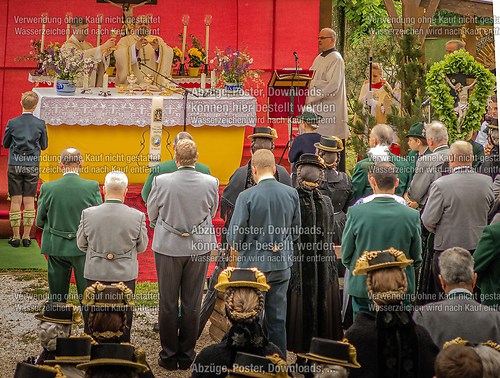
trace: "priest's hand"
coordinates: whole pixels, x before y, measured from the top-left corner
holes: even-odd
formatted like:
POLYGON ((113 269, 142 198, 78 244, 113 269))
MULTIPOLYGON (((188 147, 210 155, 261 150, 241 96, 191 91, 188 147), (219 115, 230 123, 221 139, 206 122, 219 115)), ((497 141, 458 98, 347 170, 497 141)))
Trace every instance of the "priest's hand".
POLYGON ((145 37, 141 37, 135 44, 136 49, 139 50, 146 46, 148 43, 145 37))
POLYGON ((156 51, 159 47, 159 43, 158 38, 155 38, 151 40, 150 44, 153 48, 156 51))
POLYGON ((117 38, 111 37, 106 42, 101 45, 101 49, 103 50, 107 50, 110 49, 115 46, 116 40, 116 39, 117 38))

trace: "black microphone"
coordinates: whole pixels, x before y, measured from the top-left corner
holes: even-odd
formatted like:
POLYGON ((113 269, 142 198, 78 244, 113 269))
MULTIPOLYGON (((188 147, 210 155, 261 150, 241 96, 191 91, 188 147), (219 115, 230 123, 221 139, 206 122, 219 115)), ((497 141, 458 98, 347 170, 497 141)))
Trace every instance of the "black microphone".
POLYGON ((298 56, 297 52, 293 52, 293 54, 296 60, 300 59, 298 57, 298 56))
POLYGON ((142 59, 139 57, 137 57, 137 61, 139 65, 142 65, 142 59))

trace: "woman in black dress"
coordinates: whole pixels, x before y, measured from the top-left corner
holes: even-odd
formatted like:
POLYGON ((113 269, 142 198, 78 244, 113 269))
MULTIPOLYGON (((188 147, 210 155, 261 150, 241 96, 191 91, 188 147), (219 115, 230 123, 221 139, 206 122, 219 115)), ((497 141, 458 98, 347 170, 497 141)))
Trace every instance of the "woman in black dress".
POLYGON ((301 236, 294 245, 294 259, 288 294, 287 327, 287 338, 288 350, 303 353, 309 350, 311 339, 317 337, 339 340, 343 337, 340 310, 340 297, 335 255, 331 229, 333 222, 333 208, 329 198, 321 194, 318 188, 323 178, 324 165, 321 158, 313 154, 303 154, 297 164, 297 177, 299 198, 301 214, 301 236))
POLYGON ((342 140, 334 136, 330 137, 322 136, 319 142, 315 144, 316 150, 316 154, 324 160, 326 166, 324 179, 321 183, 319 188, 322 193, 330 198, 335 211, 333 242, 337 245, 341 245, 342 235, 345 226, 347 210, 354 202, 354 190, 350 177, 344 172, 338 172, 337 165, 340 160, 340 152, 344 149, 342 140))
POLYGON ((383 251, 366 251, 357 261, 353 274, 367 274, 367 288, 369 296, 373 301, 375 312, 359 312, 352 326, 346 331, 346 337, 355 347, 357 351, 357 357, 361 367, 351 371, 350 378, 394 378, 398 377, 413 378, 432 378, 434 374, 434 363, 439 350, 426 329, 416 324, 413 320, 411 314, 403 304, 407 291, 407 280, 404 269, 414 261, 407 259, 403 252, 391 248, 383 251))
POLYGON ((255 268, 247 269, 229 267, 219 275, 218 283, 214 288, 225 293, 224 297, 227 316, 232 325, 220 343, 205 347, 197 356, 191 367, 192 373, 191 378, 209 378, 226 377, 235 360, 237 352, 241 352, 263 356, 278 354, 280 358, 284 358, 281 350, 267 339, 259 322, 260 317, 264 307, 264 297, 263 292, 271 288, 267 285, 265 275, 255 268))

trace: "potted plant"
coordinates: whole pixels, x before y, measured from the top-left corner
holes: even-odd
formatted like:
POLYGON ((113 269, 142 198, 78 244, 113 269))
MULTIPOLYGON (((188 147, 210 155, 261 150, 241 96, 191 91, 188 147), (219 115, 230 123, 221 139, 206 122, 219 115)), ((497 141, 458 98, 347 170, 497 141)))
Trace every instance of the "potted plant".
POLYGON ((193 35, 191 35, 192 43, 192 47, 188 50, 189 64, 188 72, 190 77, 197 77, 199 74, 199 69, 204 63, 206 55, 204 50, 201 46, 198 39, 193 35))
POLYGON ((76 80, 86 75, 90 75, 94 68, 95 63, 92 58, 85 58, 83 53, 74 48, 68 49, 63 49, 57 44, 49 44, 43 53, 42 62, 42 69, 49 75, 57 78, 56 87, 58 95, 67 96, 74 95, 76 88, 76 80))
POLYGON ((261 80, 258 71, 248 69, 253 63, 253 58, 245 51, 236 50, 230 47, 229 47, 224 50, 216 49, 215 56, 211 61, 216 72, 223 82, 226 90, 233 91, 241 90, 244 83, 248 80, 253 80, 260 84, 261 80))

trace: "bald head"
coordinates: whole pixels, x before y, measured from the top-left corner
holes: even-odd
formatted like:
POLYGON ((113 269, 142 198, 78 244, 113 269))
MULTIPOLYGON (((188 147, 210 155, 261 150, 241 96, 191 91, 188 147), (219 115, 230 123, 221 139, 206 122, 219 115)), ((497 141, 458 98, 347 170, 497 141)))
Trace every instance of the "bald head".
POLYGON ((474 158, 473 149, 471 143, 464 141, 455 141, 450 147, 450 168, 454 168, 462 166, 472 166, 474 158))
POLYGON ((66 169, 70 169, 81 168, 82 161, 82 157, 81 153, 78 149, 71 147, 69 147, 62 151, 61 155, 60 156, 60 165, 63 170, 66 169))
POLYGON ((331 49, 335 47, 336 39, 336 33, 333 29, 329 28, 325 28, 320 31, 318 38, 318 46, 320 51, 323 52, 327 50, 331 49))
POLYGON ((393 142, 394 134, 393 129, 389 125, 383 124, 379 124, 374 126, 370 134, 370 147, 374 147, 378 145, 386 146, 390 146, 393 142))
POLYGON ((275 160, 274 156, 272 152, 266 149, 261 149, 253 153, 251 163, 252 167, 252 171, 256 182, 258 182, 260 177, 270 175, 274 175, 276 168, 275 160))

